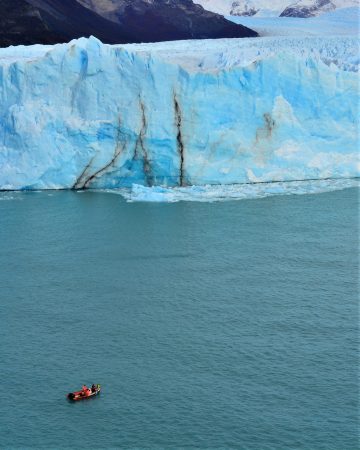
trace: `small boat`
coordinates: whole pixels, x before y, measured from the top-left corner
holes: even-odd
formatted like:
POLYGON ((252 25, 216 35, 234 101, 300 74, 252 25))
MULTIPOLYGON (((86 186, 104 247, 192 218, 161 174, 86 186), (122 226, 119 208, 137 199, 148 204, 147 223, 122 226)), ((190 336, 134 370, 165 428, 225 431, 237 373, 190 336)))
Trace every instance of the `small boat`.
POLYGON ((88 388, 87 390, 82 390, 75 392, 69 393, 67 396, 68 400, 75 401, 87 399, 95 396, 99 394, 101 390, 101 388, 100 384, 96 384, 98 385, 92 385, 92 389, 88 388))

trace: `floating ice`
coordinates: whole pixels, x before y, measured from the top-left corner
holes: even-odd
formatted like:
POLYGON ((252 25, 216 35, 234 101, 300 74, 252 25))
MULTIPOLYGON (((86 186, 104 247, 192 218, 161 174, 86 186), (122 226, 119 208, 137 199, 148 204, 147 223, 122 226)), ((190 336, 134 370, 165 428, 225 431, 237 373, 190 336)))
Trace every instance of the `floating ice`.
POLYGON ((182 201, 211 202, 252 199, 261 198, 279 195, 293 195, 316 194, 345 189, 353 187, 360 188, 360 180, 356 179, 345 179, 341 180, 317 180, 250 184, 230 185, 178 187, 169 188, 157 186, 155 187, 147 187, 140 185, 134 185, 129 189, 124 189, 104 191, 122 195, 128 202, 159 202, 172 203, 182 201))

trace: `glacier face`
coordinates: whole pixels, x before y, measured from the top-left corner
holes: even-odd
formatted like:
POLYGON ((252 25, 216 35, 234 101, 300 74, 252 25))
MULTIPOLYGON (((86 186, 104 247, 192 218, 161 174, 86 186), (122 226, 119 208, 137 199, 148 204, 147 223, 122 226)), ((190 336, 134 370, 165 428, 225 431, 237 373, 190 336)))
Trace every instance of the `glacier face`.
POLYGON ((0 189, 120 188, 137 184, 147 186, 176 186, 359 177, 358 150, 358 39, 354 37, 337 38, 272 38, 206 41, 190 41, 114 46, 104 45, 95 38, 77 40, 67 44, 52 46, 12 47, 0 51, 0 189))

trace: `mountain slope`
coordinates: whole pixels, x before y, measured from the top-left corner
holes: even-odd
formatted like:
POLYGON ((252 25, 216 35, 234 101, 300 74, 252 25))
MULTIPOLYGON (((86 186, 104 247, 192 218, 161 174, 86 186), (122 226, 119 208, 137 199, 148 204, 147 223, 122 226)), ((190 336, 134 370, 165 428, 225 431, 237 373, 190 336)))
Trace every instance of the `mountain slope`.
POLYGON ((114 43, 137 42, 133 33, 123 29, 115 24, 82 6, 75 0, 0 0, 0 46, 41 43, 45 44, 66 42, 74 38, 85 36, 95 35, 104 42, 114 43))
POLYGON ((280 17, 301 17, 305 18, 312 17, 319 15, 325 12, 329 12, 336 9, 335 5, 332 1, 328 0, 300 0, 290 5, 281 13, 280 17))
POLYGON ((55 31, 51 31, 46 24, 41 16, 39 9, 31 5, 24 0, 1 0, 0 5, 0 46, 7 47, 5 46, 24 44, 31 44, 35 42, 41 42, 45 44, 50 44, 58 42, 63 42, 62 36, 57 34, 55 31))
POLYGON ((185 39, 228 38, 252 36, 257 35, 251 30, 244 28, 233 27, 230 22, 218 15, 205 10, 199 5, 194 4, 192 0, 104 0, 100 1, 88 0, 78 0, 82 5, 91 9, 104 17, 132 30, 142 42, 185 39))
POLYGON ((41 43, 48 44, 67 42, 71 39, 93 35, 105 43, 130 43, 198 38, 224 38, 256 36, 256 32, 245 27, 228 21, 221 16, 204 10, 201 6, 196 5, 190 0, 105 0, 97 2, 89 2, 73 0, 0 0, 0 46, 41 43), (104 13, 107 6, 107 12, 113 8, 113 15, 104 13), (96 4, 97 8, 90 9, 96 4), (102 12, 100 16, 96 11, 102 12))
POLYGON ((259 8, 255 6, 253 2, 250 0, 238 0, 233 2, 230 14, 236 16, 236 15, 245 16, 251 16, 255 15, 259 12, 259 8))

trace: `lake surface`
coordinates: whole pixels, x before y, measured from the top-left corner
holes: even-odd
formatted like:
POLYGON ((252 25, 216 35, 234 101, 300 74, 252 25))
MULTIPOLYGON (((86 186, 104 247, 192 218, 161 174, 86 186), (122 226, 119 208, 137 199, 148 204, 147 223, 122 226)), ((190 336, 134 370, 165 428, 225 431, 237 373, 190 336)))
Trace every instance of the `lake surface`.
POLYGON ((192 448, 273 450, 358 450, 358 271, 358 188, 350 188, 339 192, 212 203, 126 203, 120 196, 103 193, 54 192, 50 193, 0 193, 0 369, 2 389, 0 404, 0 447, 5 448, 106 448, 175 449, 192 448), (101 396, 73 404, 65 399, 67 393, 94 382, 103 385, 101 396))

